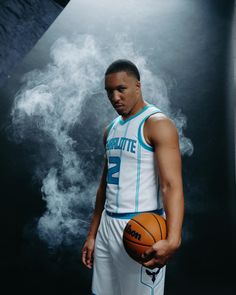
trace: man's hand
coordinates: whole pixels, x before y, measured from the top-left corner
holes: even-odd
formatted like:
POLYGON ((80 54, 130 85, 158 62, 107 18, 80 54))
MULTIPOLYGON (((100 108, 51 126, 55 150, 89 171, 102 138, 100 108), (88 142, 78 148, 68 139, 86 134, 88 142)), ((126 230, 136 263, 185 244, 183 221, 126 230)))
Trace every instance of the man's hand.
POLYGON ((167 240, 160 240, 147 250, 145 252, 142 256, 142 265, 148 268, 153 269, 157 267, 160 268, 164 266, 166 264, 170 257, 172 257, 175 252, 179 247, 181 245, 174 245, 167 240))
POLYGON ((93 258, 95 242, 95 238, 88 236, 84 245, 82 249, 82 261, 84 265, 90 269, 92 268, 93 262, 93 258))

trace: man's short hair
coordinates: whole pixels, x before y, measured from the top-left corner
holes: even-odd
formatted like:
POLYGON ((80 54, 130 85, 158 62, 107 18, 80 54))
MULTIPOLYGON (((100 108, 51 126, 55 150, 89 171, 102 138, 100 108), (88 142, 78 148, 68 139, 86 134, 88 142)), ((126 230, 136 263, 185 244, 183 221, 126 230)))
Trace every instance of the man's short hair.
POLYGON ((124 71, 131 75, 135 76, 139 82, 140 80, 140 74, 138 70, 138 69, 134 63, 128 60, 124 59, 119 59, 110 64, 105 73, 105 76, 112 73, 115 73, 124 71))

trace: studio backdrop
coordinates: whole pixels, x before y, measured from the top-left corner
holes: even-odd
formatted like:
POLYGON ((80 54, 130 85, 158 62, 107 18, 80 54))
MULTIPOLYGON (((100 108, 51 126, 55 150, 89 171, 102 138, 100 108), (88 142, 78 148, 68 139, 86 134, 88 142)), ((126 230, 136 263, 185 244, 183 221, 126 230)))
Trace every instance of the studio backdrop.
POLYGON ((196 0, 97 1, 93 0, 81 1, 71 0, 30 52, 11 74, 0 91, 1 132, 0 136, 1 158, 0 181, 2 238, 1 243, 1 276, 9 291, 17 285, 19 290, 26 293, 55 294, 59 293, 89 295, 92 272, 83 266, 81 260, 81 249, 85 239, 93 210, 96 192, 100 179, 104 160, 103 135, 104 127, 117 116, 107 98, 104 88, 104 73, 108 65, 116 59, 123 58, 132 60, 140 70, 143 95, 145 100, 157 106, 174 121, 178 130, 182 157, 185 206, 182 246, 168 264, 166 279, 166 295, 191 294, 233 294, 233 276, 228 266, 234 264, 235 201, 234 197, 235 173, 233 114, 232 33, 234 1, 196 0))

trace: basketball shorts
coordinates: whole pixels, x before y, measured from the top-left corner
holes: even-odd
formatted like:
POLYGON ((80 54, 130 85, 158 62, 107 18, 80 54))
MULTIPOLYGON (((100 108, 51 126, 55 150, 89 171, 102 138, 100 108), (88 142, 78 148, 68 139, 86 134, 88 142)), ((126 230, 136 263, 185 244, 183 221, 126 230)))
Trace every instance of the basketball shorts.
POLYGON ((164 295, 164 288, 166 265, 162 268, 149 269, 136 262, 126 252, 124 248, 122 238, 124 228, 129 220, 130 219, 125 219, 115 218, 107 215, 106 211, 104 209, 101 219, 96 238, 94 254, 93 274, 92 281, 92 295, 164 295))

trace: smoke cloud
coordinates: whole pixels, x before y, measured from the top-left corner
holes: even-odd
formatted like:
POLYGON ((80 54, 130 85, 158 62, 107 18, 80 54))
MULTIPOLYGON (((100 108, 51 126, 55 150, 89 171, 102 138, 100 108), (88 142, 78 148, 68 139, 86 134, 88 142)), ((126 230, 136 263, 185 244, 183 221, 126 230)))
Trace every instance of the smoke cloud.
POLYGON ((193 152, 193 146, 191 140, 183 135, 187 124, 187 120, 180 110, 172 112, 165 82, 153 74, 147 65, 147 60, 134 46, 125 35, 116 35, 113 41, 108 44, 103 43, 91 35, 77 35, 70 39, 63 37, 57 40, 50 49, 50 63, 40 70, 36 69, 24 75, 21 88, 16 95, 12 112, 12 122, 15 141, 20 142, 30 141, 37 149, 39 160, 35 162, 35 174, 40 179, 42 196, 46 206, 44 214, 38 219, 37 228, 39 237, 48 243, 49 247, 53 248, 62 245, 73 245, 79 238, 84 238, 89 224, 97 187, 100 179, 104 153, 102 141, 103 129, 116 115, 108 101, 104 89, 104 73, 108 65, 117 58, 124 58, 132 60, 140 69, 144 99, 151 97, 147 101, 156 105, 174 121, 178 129, 182 154, 190 156, 193 152))

